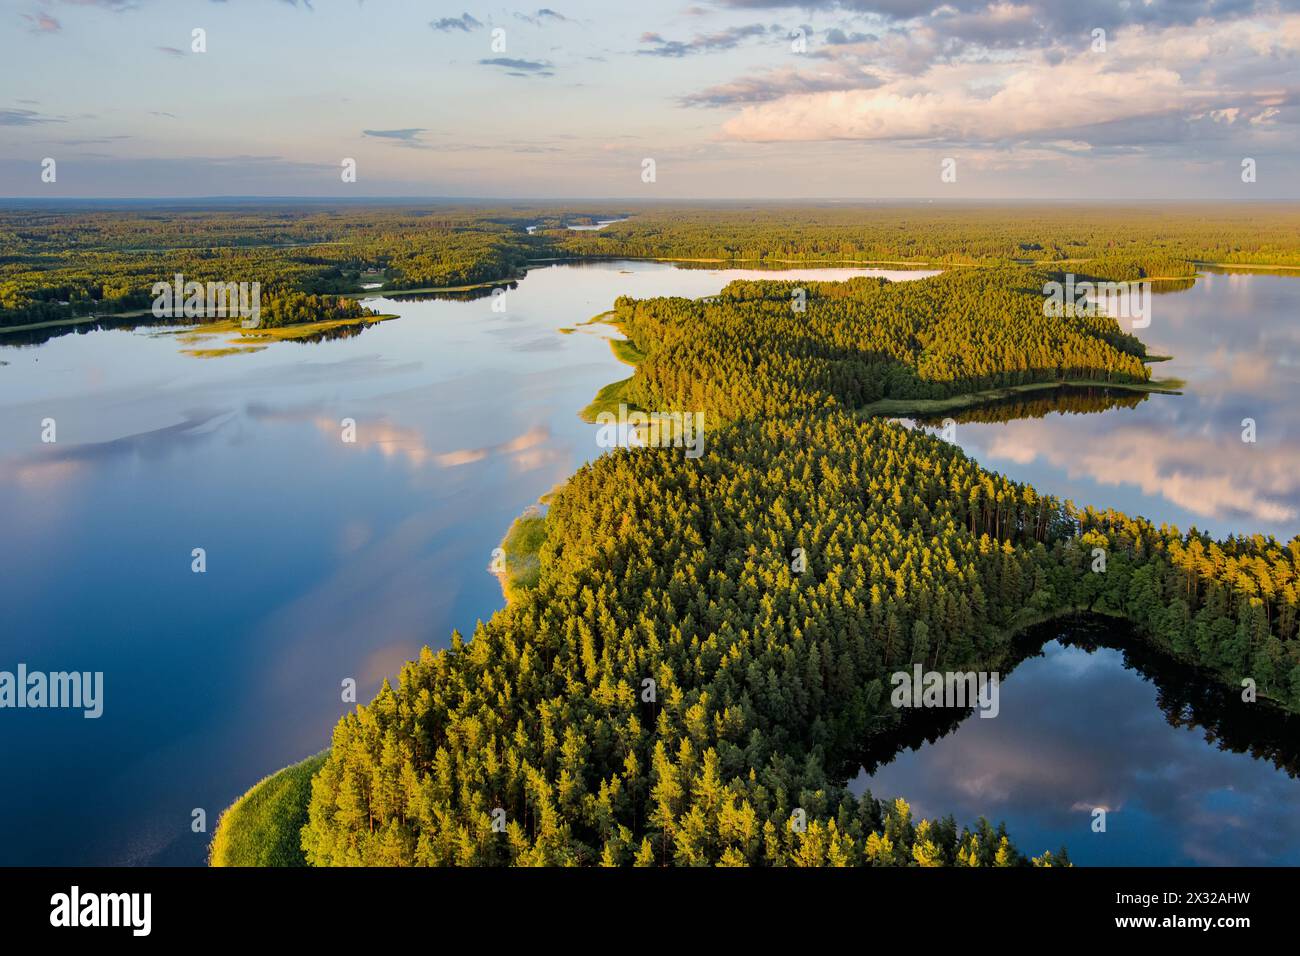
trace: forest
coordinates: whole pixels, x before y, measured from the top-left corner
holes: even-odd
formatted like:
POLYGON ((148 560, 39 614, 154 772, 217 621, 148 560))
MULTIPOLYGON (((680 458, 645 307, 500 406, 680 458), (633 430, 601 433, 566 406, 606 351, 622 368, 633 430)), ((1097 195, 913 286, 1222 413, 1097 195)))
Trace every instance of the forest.
MULTIPOLYGON (((115 209, 107 211, 0 209, 0 327, 63 320, 78 316, 130 313, 149 309, 152 284, 182 272, 188 281, 260 282, 263 308, 296 294, 320 295, 358 292, 367 280, 377 276, 387 290, 466 285, 511 277, 521 272, 535 243, 520 227, 500 224, 480 213, 422 210, 312 208, 295 206, 280 210, 264 207, 244 211, 115 209)), ((285 315, 294 309, 284 305, 277 312, 285 315)), ((301 321, 319 321, 329 316, 319 315, 301 321)))
POLYGON ((855 261, 956 265, 983 265, 1016 262, 1046 264, 1082 273, 1113 280, 1186 276, 1193 273, 1196 262, 1300 266, 1300 233, 1293 205, 1152 204, 1130 205, 1077 203, 1042 206, 1026 203, 980 204, 895 203, 774 205, 737 203, 634 210, 629 219, 592 232, 549 233, 559 248, 572 255, 731 260, 748 262, 855 261))
POLYGON ((446 203, 302 203, 221 206, 215 209, 147 203, 86 206, 13 202, 0 207, 0 328, 147 310, 151 285, 181 272, 196 281, 261 282, 264 303, 286 293, 355 294, 376 280, 388 291, 471 286, 519 277, 531 261, 565 258, 634 257, 741 262, 757 266, 794 262, 882 262, 997 267, 1020 263, 1096 279, 1125 280, 1188 277, 1205 262, 1300 267, 1300 229, 1287 206, 1164 205, 1151 207, 891 204, 854 205, 692 204, 630 204, 601 208, 528 203, 478 206, 446 203), (624 217, 599 230, 573 231, 567 226, 624 217))
POLYGON ((877 417, 884 403, 938 401, 989 389, 1074 384, 1094 405, 1153 387, 1145 346, 1108 316, 1043 314, 1043 283, 1064 272, 1101 279, 1184 278, 1206 261, 1300 267, 1300 237, 1289 209, 1056 207, 631 206, 621 209, 380 204, 182 211, 157 208, 0 209, 0 326, 147 309, 151 284, 179 272, 196 281, 261 281, 264 319, 271 327, 352 315, 361 286, 382 281, 384 291, 468 286, 514 278, 532 262, 560 257, 642 256, 752 262, 906 261, 950 265, 942 275, 903 284, 863 277, 843 283, 735 282, 708 299, 618 299, 613 316, 638 364, 619 397, 643 408, 702 410, 710 430, 703 458, 657 448, 615 449, 579 469, 514 543, 528 550, 528 577, 510 581, 508 605, 442 651, 427 648, 375 697, 337 723, 328 755, 299 768, 275 800, 243 802, 268 830, 217 837, 223 847, 260 847, 265 859, 319 865, 765 865, 1066 866, 1066 851, 1024 847, 986 820, 918 819, 904 799, 857 795, 847 785, 874 744, 896 733, 906 718, 889 703, 889 674, 919 664, 938 671, 1011 670, 1024 629, 1080 610, 1130 620, 1143 644, 1235 692, 1248 681, 1263 707, 1300 712, 1299 539, 1215 538, 1115 512, 1092 512, 985 469, 942 439, 877 417), (624 214, 630 219, 581 233, 566 225, 624 214))
POLYGON ((1053 613, 1083 608, 1130 617, 1153 644, 1232 683, 1248 675, 1277 703, 1300 710, 1300 647, 1295 630, 1299 540, 1232 539, 1222 542, 1114 514, 1083 511, 982 469, 951 444, 890 423, 831 410, 783 420, 745 419, 721 429, 709 454, 695 463, 666 449, 619 450, 582 468, 551 502, 537 583, 448 651, 426 651, 374 700, 337 724, 329 757, 314 782, 302 847, 312 864, 801 864, 956 863, 987 860, 988 839, 937 821, 909 828, 868 796, 859 801, 845 787, 869 741, 900 722, 887 693, 888 674, 917 662, 936 670, 998 669, 1014 663, 1014 632, 1053 613), (797 834, 788 823, 800 808, 807 814, 807 832, 797 834), (1093 571, 1096 547, 1110 556, 1104 574, 1093 571), (808 556, 804 572, 791 570, 794 547, 808 556), (495 809, 505 810, 504 833, 492 829, 495 809))
POLYGON ((1145 347, 1106 315, 1049 318, 1044 315, 1042 287, 1049 274, 1011 265, 997 269, 959 270, 905 283, 860 277, 841 282, 737 281, 706 299, 660 298, 646 300, 618 299, 611 319, 645 356, 624 391, 627 399, 647 409, 685 407, 704 410, 711 420, 730 420, 749 414, 784 415, 830 407, 857 408, 884 399, 933 399, 1007 386, 1076 380, 1115 385, 1148 383, 1145 347))
MULTIPOLYGON (((448 650, 425 650, 369 703, 341 720, 314 783, 301 838, 305 862, 314 865, 1064 865, 1064 851, 1026 855, 985 821, 914 820, 905 801, 853 795, 847 786, 867 750, 905 720, 889 702, 888 675, 917 663, 937 671, 1009 670, 1018 660, 1017 634, 1048 619, 1083 611, 1129 619, 1146 645, 1233 689, 1248 681, 1264 706, 1300 712, 1300 642, 1296 618, 1300 539, 1212 538, 1116 513, 1085 510, 986 470, 940 438, 855 411, 891 388, 955 389, 1026 374, 1047 330, 1010 299, 1009 312, 1030 325, 1004 341, 962 310, 926 312, 938 289, 970 304, 1022 283, 992 271, 892 291, 872 280, 810 288, 807 313, 791 313, 789 283, 735 283, 711 302, 621 300, 617 315, 645 358, 632 392, 650 405, 698 401, 715 423, 706 456, 694 461, 671 449, 619 449, 584 466, 553 496, 536 541, 537 576, 466 640, 456 632, 448 650)), ((1054 340, 1075 375, 1141 377, 1140 344, 1095 318, 1054 340)))

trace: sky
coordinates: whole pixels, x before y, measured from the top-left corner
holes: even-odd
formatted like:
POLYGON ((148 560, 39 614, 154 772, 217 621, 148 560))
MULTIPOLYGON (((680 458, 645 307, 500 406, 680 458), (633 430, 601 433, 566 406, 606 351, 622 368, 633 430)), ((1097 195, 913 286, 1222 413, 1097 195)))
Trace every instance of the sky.
POLYGON ((245 196, 705 199, 1300 199, 1300 0, 948 0, 711 0, 540 0, 557 6, 505 6, 395 0, 0 0, 0 196, 115 198, 245 196), (344 181, 346 160, 355 162, 355 181, 344 181))

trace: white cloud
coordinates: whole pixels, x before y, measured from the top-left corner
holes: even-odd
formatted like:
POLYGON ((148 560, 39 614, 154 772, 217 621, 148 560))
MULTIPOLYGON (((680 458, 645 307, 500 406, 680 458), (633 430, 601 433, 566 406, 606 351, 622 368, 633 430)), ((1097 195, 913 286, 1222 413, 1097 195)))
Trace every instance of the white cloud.
POLYGON ((853 90, 787 96, 774 102, 747 108, 722 127, 729 137, 751 141, 854 139, 960 139, 976 142, 1050 134, 1122 118, 1129 119, 1177 111, 1185 96, 1177 72, 1156 67, 1125 74, 1109 72, 1098 61, 1081 59, 1053 67, 1041 62, 1016 68, 1003 78, 1000 90, 984 96, 972 88, 974 67, 966 64, 935 67, 922 84, 910 79, 873 90, 853 90))
MULTIPOLYGON (((877 88, 792 93, 768 102, 750 104, 723 125, 724 136, 741 141, 888 140, 961 140, 971 143, 1026 139, 1083 140, 1078 131, 1102 124, 1168 117, 1212 116, 1217 122, 1236 123, 1240 117, 1254 124, 1281 84, 1278 75, 1284 65, 1293 70, 1300 45, 1300 16, 1222 24, 1206 23, 1162 29, 1132 28, 1110 38, 1107 52, 1097 53, 1083 47, 1062 57, 1060 48, 1021 52, 1011 56, 935 61, 920 73, 896 58, 897 69, 877 88), (1239 81, 1235 89, 1222 80, 1227 74, 1239 81)), ((918 49, 933 50, 932 38, 921 35, 912 40, 918 49)), ((857 48, 835 56, 860 57, 868 52, 857 48)))

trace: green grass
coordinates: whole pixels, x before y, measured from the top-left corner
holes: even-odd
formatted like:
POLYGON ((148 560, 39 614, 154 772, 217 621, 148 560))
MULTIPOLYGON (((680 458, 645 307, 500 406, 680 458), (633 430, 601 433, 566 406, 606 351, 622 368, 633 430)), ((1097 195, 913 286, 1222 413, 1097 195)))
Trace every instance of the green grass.
POLYGON ((609 412, 617 414, 620 404, 626 404, 631 409, 636 409, 636 405, 627 399, 627 390, 634 378, 629 378, 612 383, 602 388, 590 404, 579 413, 582 420, 588 423, 596 423, 598 415, 603 412, 609 412))
POLYGON ((268 346, 264 343, 304 339, 339 328, 354 326, 367 326, 399 317, 393 314, 383 314, 271 327, 243 328, 240 319, 227 319, 219 322, 207 323, 175 333, 176 340, 183 344, 196 346, 217 337, 230 336, 225 347, 181 349, 182 353, 201 358, 212 358, 261 350, 268 346))
POLYGON ((508 603, 519 590, 536 586, 540 568, 538 552, 546 536, 546 519, 534 505, 513 521, 500 545, 505 553, 505 573, 500 576, 502 589, 508 603))
POLYGON ((307 865, 301 847, 300 829, 306 824, 312 777, 323 764, 329 752, 325 751, 270 775, 257 783, 222 813, 209 850, 209 866, 297 867, 307 865))
POLYGON ((252 346, 233 346, 221 348, 204 349, 200 348, 192 349, 182 349, 181 353, 200 358, 213 358, 227 355, 257 352, 263 350, 268 346, 262 345, 252 346))
POLYGON ((611 351, 618 360, 628 365, 637 366, 647 355, 642 351, 629 339, 610 339, 611 351))
MULTIPOLYGON (((637 410, 638 406, 627 398, 628 389, 632 381, 632 377, 608 384, 601 389, 591 403, 579 413, 581 419, 588 423, 595 423, 599 414, 606 411, 617 415, 620 404, 627 405, 630 410, 637 410)), ((647 354, 641 350, 629 339, 609 339, 612 354, 621 362, 634 367, 644 360, 647 354)), ((614 315, 613 310, 595 316, 579 325, 605 323, 619 328, 617 323, 609 321, 614 315)))
POLYGON ((398 318, 395 314, 377 314, 345 319, 328 320, 275 327, 262 327, 245 329, 241 326, 236 329, 243 337, 262 339, 287 340, 306 338, 319 333, 350 326, 366 326, 398 318))

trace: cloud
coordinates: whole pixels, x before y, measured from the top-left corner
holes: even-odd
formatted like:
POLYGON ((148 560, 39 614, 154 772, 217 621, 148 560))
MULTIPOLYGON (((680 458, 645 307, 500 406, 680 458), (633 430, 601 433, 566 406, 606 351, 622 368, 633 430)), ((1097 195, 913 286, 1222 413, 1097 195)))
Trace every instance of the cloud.
POLYGON ((1152 67, 1129 75, 1074 68, 1047 71, 1028 69, 1010 74, 996 93, 984 96, 953 80, 930 83, 921 88, 892 84, 873 90, 846 90, 786 96, 773 103, 750 107, 724 125, 724 133, 732 138, 748 141, 869 140, 909 140, 938 139, 983 142, 1024 138, 1122 118, 1149 116, 1177 110, 1180 100, 1179 76, 1172 71, 1152 67))
POLYGON ((60 145, 70 146, 93 145, 107 144, 123 140, 131 139, 132 137, 128 135, 114 135, 108 136, 74 139, 67 139, 58 141, 60 145))
POLYGON ((479 60, 479 65, 497 66, 506 69, 509 75, 516 76, 540 76, 547 77, 554 76, 553 65, 550 61, 536 61, 513 58, 499 57, 479 60))
POLYGON ((549 8, 541 8, 531 15, 518 12, 514 13, 515 18, 539 27, 547 22, 566 23, 575 21, 549 8))
POLYGON ((483 27, 483 24, 467 12, 458 18, 454 17, 443 18, 429 23, 432 29, 443 32, 450 32, 454 30, 459 30, 463 32, 469 32, 483 27))
POLYGON ((377 130, 366 129, 362 130, 363 136, 385 139, 404 147, 425 149, 429 148, 426 144, 422 143, 419 138, 422 133, 427 132, 426 128, 399 128, 401 129, 377 130))
POLYGON ((29 126, 55 122, 65 122, 62 120, 44 116, 35 111, 23 109, 0 109, 0 126, 29 126))
POLYGON ((63 4, 74 6, 94 7, 115 12, 122 12, 128 10, 136 9, 139 5, 135 0, 62 0, 63 4))
POLYGON ((1295 503, 1300 497, 1300 453, 1288 448, 1266 456, 1233 455, 1240 443, 1237 433, 1214 436, 1180 430, 1172 435, 1167 428, 1147 422, 1108 422, 1105 441, 1066 438, 1049 423, 1037 419, 1016 421, 989 441, 984 456, 1026 464, 1040 457, 1073 477, 1085 476, 1103 486, 1135 485, 1145 496, 1162 498, 1198 516, 1281 526, 1295 521, 1298 513, 1295 503))
POLYGON ((48 480, 70 477, 80 472, 85 464, 126 458, 146 462, 154 462, 171 457, 179 451, 211 440, 217 429, 231 419, 230 411, 204 411, 186 412, 183 420, 172 424, 103 441, 53 446, 10 462, 0 463, 0 477, 40 487, 47 484, 48 480))
POLYGON ((1114 0, 1016 0, 830 0, 721 0, 721 6, 746 10, 783 9, 848 13, 875 17, 892 27, 948 22, 951 35, 960 36, 959 25, 977 32, 987 31, 989 22, 1015 20, 1033 24, 1036 33, 1046 38, 1073 32, 1087 37, 1093 28, 1111 29, 1128 26, 1144 26, 1156 28, 1193 25, 1206 20, 1228 20, 1271 13, 1296 7, 1291 0, 1154 0, 1137 0, 1121 3, 1114 0))
POLYGON ((54 33, 59 32, 63 29, 59 20, 41 11, 37 14, 22 14, 22 17, 32 24, 28 31, 34 33, 54 33))
POLYGON ((683 106, 720 107, 768 102, 788 95, 859 88, 866 89, 878 86, 881 80, 859 71, 855 76, 846 76, 843 71, 828 71, 817 73, 804 73, 791 68, 785 68, 715 86, 681 97, 678 102, 683 106))
POLYGON ((487 447, 459 449, 434 456, 433 460, 442 467, 449 468, 477 462, 493 455, 515 456, 516 464, 523 466, 523 471, 538 464, 533 450, 543 446, 550 436, 549 429, 543 425, 534 425, 521 434, 508 441, 487 447))
MULTIPOLYGON (((708 91, 688 101, 750 103, 722 128, 728 138, 751 142, 848 140, 959 141, 968 145, 1046 140, 1109 141, 1128 143, 1179 141, 1193 137, 1222 138, 1232 125, 1263 126, 1278 121, 1278 110, 1289 98, 1279 61, 1290 60, 1292 72, 1300 47, 1300 17, 1226 24, 1210 32, 1204 25, 1156 30, 1134 28, 1111 39, 1107 53, 1093 53, 1084 45, 1065 58, 1037 49, 1016 55, 935 62, 874 67, 884 80, 872 89, 845 82, 843 89, 792 90, 769 102, 761 80, 737 81, 711 100, 708 91), (1223 83, 1223 75, 1232 71, 1240 85, 1223 83), (1261 65, 1261 49, 1275 62, 1261 65), (751 101, 733 94, 754 90, 751 101)), ((841 69, 857 60, 859 52, 833 54, 841 69)))
POLYGON ((692 54, 734 49, 747 39, 765 36, 771 33, 785 33, 781 27, 769 27, 755 23, 706 34, 698 34, 689 41, 668 40, 656 32, 644 32, 639 40, 643 44, 649 44, 652 48, 636 51, 640 55, 667 57, 681 57, 692 54))
POLYGON ((843 30, 838 28, 831 28, 826 31, 824 35, 825 42, 832 45, 845 45, 876 41, 880 38, 876 35, 857 32, 847 33, 843 30))

